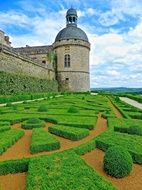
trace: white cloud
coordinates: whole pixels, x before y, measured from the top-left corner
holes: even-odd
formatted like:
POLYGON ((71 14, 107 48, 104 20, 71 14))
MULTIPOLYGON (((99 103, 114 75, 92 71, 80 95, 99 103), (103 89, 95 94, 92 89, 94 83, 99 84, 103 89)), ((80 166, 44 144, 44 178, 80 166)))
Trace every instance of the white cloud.
POLYGON ((140 0, 122 0, 124 1, 120 0, 112 0, 111 3, 112 9, 113 9, 117 12, 122 12, 123 14, 127 14, 133 16, 138 16, 142 15, 142 1, 140 0))
POLYGON ((99 20, 100 23, 104 26, 112 26, 116 24, 122 20, 124 20, 123 14, 119 11, 116 12, 115 10, 110 10, 112 11, 108 11, 106 12, 101 14, 99 20))
POLYGON ((0 24, 1 26, 14 25, 19 25, 21 27, 25 27, 26 25, 30 25, 30 18, 27 18, 29 17, 21 13, 13 12, 15 11, 11 11, 9 12, 0 12, 0 24))
POLYGON ((92 16, 96 14, 97 13, 96 9, 90 8, 88 8, 86 12, 89 16, 92 16))
POLYGON ((142 20, 141 22, 137 24, 137 26, 126 33, 122 34, 114 33, 110 33, 98 36, 91 36, 90 40, 91 40, 92 49, 91 56, 91 71, 92 75, 91 80, 91 85, 93 86, 97 85, 97 87, 102 86, 128 86, 139 87, 141 86, 142 76, 142 30, 141 32, 142 20))
POLYGON ((125 21, 127 15, 131 17, 137 18, 137 17, 141 18, 142 16, 142 1, 140 0, 112 0, 111 3, 111 9, 105 12, 103 12, 100 14, 99 21, 101 25, 108 27, 108 26, 112 26, 121 22, 121 21, 125 21))

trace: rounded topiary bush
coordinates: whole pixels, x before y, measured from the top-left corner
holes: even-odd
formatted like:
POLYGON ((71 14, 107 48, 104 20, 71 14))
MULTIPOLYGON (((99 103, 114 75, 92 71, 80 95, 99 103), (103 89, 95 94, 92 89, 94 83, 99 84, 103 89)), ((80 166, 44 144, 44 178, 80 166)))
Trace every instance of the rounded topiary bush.
POLYGON ((78 113, 80 111, 75 107, 71 106, 68 110, 69 113, 78 113))
POLYGON ((41 120, 38 118, 30 118, 30 119, 23 121, 21 125, 22 128, 27 129, 37 128, 44 127, 45 126, 45 122, 41 120))
POLYGON ((6 107, 12 107, 13 106, 11 102, 8 102, 6 105, 6 107))
POLYGON ((124 148, 120 146, 113 146, 109 148, 108 149, 104 157, 104 169, 106 172, 108 174, 112 176, 117 178, 121 178, 125 176, 129 175, 132 169, 133 161, 131 156, 129 152, 124 148))
POLYGON ((48 110, 47 106, 45 105, 40 105, 38 109, 38 112, 47 112, 48 110))

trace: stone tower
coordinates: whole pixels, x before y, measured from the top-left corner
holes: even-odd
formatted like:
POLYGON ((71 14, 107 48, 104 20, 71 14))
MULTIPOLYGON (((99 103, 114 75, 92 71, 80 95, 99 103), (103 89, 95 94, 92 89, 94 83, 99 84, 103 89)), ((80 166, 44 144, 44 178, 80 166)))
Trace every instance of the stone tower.
POLYGON ((77 13, 75 9, 71 8, 67 11, 66 16, 66 27, 59 32, 56 37, 54 42, 53 47, 57 55, 57 79, 59 83, 60 90, 62 91, 66 90, 79 92, 84 91, 89 91, 90 89, 90 85, 89 64, 89 58, 90 44, 88 40, 88 38, 84 31, 77 27, 77 13))

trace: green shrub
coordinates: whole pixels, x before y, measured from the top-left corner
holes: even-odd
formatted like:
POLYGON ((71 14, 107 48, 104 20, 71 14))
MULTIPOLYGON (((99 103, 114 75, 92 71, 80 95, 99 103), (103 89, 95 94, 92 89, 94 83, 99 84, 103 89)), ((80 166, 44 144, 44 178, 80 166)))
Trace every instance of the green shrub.
POLYGON ((6 131, 11 129, 11 127, 9 126, 3 126, 1 127, 0 125, 0 132, 6 131))
POLYGON ((24 135, 24 131, 20 129, 13 129, 5 131, 4 130, 1 134, 0 132, 0 154, 1 154, 7 150, 7 148, 9 148, 11 146, 17 141, 24 135))
POLYGON ((142 136, 142 127, 134 125, 135 126, 130 126, 127 130, 129 134, 133 134, 142 136))
POLYGON ((44 127, 45 126, 45 122, 41 120, 38 118, 30 118, 30 119, 23 121, 21 125, 22 128, 27 129, 37 128, 44 127))
POLYGON ((32 136, 32 141, 30 147, 30 151, 31 153, 35 153, 40 152, 53 150, 61 148, 60 147, 60 142, 54 137, 49 133, 43 129, 33 129, 32 136))
POLYGON ((3 126, 10 126, 10 122, 6 121, 0 121, 0 127, 3 126))
POLYGON ((13 104, 12 107, 13 110, 17 110, 18 106, 15 104, 13 104))
POLYGON ((116 188, 110 182, 106 180, 93 169, 82 159, 78 155, 73 152, 69 151, 64 151, 57 153, 46 156, 41 156, 33 159, 29 162, 29 166, 27 178, 26 183, 26 190, 47 190, 45 189, 54 190, 116 190, 116 188))
POLYGON ((106 172, 108 174, 112 176, 117 178, 121 178, 126 176, 129 175, 132 169, 133 161, 131 156, 128 151, 124 148, 120 146, 113 146, 109 148, 108 149, 105 154, 104 159, 104 169, 106 172))
POLYGON ((30 108, 30 106, 24 106, 25 111, 26 110, 29 110, 30 108))
POLYGON ((128 150, 132 157, 134 163, 142 164, 142 150, 141 143, 142 145, 142 140, 141 136, 135 135, 130 135, 126 133, 115 132, 111 131, 107 131, 96 137, 96 147, 100 149, 105 151, 111 146, 118 145, 124 147, 128 150))
POLYGON ((97 117, 88 117, 84 116, 86 117, 78 116, 68 116, 64 117, 60 116, 58 119, 58 124, 63 125, 75 127, 80 128, 85 128, 91 130, 95 128, 96 120, 97 122, 97 117))
POLYGON ((5 175, 11 173, 16 173, 20 172, 19 173, 23 172, 27 172, 28 170, 29 158, 21 158, 23 159, 12 160, 8 160, 0 162, 0 175, 5 175))
POLYGON ((29 118, 26 122, 29 124, 34 124, 41 123, 41 120, 38 118, 29 118))
POLYGON ((13 106, 12 103, 10 103, 10 102, 6 104, 6 107, 12 107, 13 106))
POLYGON ((23 100, 23 104, 28 104, 30 102, 24 101, 23 100))
POLYGON ((48 110, 47 106, 45 105, 40 105, 38 109, 38 112, 47 112, 48 110))
POLYGON ((68 110, 68 113, 78 113, 80 111, 75 107, 71 106, 68 110))
POLYGON ((79 140, 89 135, 89 131, 88 129, 84 129, 72 127, 60 125, 55 125, 53 126, 49 126, 48 128, 49 132, 50 132, 57 135, 61 136, 65 138, 67 138, 71 140, 79 140))
POLYGON ((50 122, 56 124, 59 122, 55 119, 53 118, 44 118, 45 121, 50 122))
POLYGON ((122 133, 128 133, 129 134, 142 136, 142 127, 135 125, 134 126, 126 127, 115 127, 114 125, 114 131, 118 131, 122 133))
POLYGON ((73 151, 75 151, 75 153, 79 155, 83 155, 86 154, 86 153, 91 151, 95 149, 96 147, 96 138, 94 138, 89 141, 76 147, 72 148, 73 151))

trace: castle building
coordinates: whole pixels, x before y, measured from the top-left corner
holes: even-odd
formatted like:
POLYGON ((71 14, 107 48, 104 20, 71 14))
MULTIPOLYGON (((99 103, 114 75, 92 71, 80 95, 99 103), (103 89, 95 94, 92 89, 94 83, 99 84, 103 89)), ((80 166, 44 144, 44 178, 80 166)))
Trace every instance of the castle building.
POLYGON ((59 32, 56 37, 53 47, 56 52, 57 56, 57 78, 62 89, 67 82, 69 90, 74 91, 89 91, 90 89, 89 68, 89 58, 90 44, 88 40, 88 38, 84 31, 77 27, 77 13, 75 9, 72 8, 67 11, 66 18, 66 27, 59 32))
MULTIPOLYGON (((89 57, 90 45, 88 38, 85 32, 77 26, 77 20, 78 18, 76 9, 70 8, 66 14, 66 27, 60 31, 57 35, 53 44, 52 45, 38 46, 32 46, 26 45, 26 47, 12 48, 11 49, 9 39, 6 35, 4 38, 4 33, 0 30, 0 39, 2 39, 0 43, 10 47, 10 51, 15 54, 15 58, 18 54, 18 56, 28 59, 32 60, 33 63, 36 63, 36 72, 34 66, 34 72, 32 72, 32 68, 28 71, 24 69, 24 72, 28 72, 31 76, 35 76, 38 72, 41 74, 37 78, 47 78, 51 80, 57 79, 60 91, 66 91, 64 90, 73 91, 89 91, 90 89, 89 61, 89 57), (51 62, 48 58, 48 53, 53 51, 56 56, 56 63, 51 62), (37 70, 37 64, 43 67, 39 72, 37 70), (46 70, 42 76, 41 71, 44 70, 46 70), (50 76, 45 76, 45 73, 50 76)), ((21 66, 20 70, 25 67, 23 66, 21 61, 17 66, 17 70, 19 73, 19 65, 21 66)), ((16 65, 14 65, 14 69, 16 73, 16 65)), ((7 47, 5 51, 8 51, 7 47)), ((12 63, 11 66, 12 68, 12 63)))

